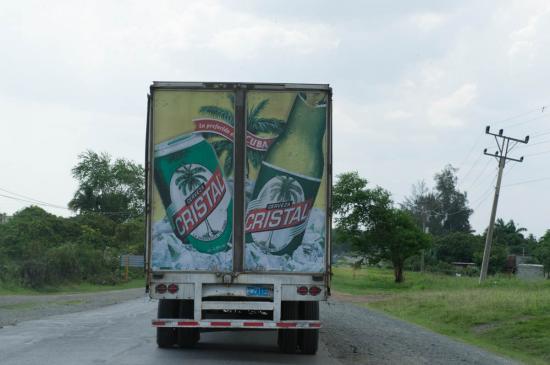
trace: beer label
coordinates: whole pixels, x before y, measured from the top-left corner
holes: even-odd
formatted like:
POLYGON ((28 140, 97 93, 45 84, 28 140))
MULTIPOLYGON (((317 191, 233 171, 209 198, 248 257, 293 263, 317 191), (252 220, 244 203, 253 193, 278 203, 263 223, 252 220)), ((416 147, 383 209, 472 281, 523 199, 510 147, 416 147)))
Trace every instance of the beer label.
POLYGON ((227 188, 219 166, 212 174, 205 166, 197 164, 185 164, 174 172, 170 184, 170 192, 172 203, 168 208, 168 212, 174 223, 178 235, 182 240, 189 235, 200 241, 211 241, 217 238, 224 232, 227 221, 227 206, 226 197, 227 188))
POLYGON ((320 183, 318 179, 294 173, 270 164, 264 161, 262 165, 261 174, 256 182, 253 200, 249 202, 245 223, 245 227, 247 234, 254 242, 268 251, 275 254, 283 254, 290 245, 295 246, 300 244, 320 183))
MULTIPOLYGON (((216 134, 230 141, 234 141, 234 127, 226 122, 221 120, 206 118, 201 118, 193 120, 196 132, 207 132, 216 134)), ((259 151, 267 151, 271 144, 273 144, 276 138, 275 137, 271 138, 260 137, 246 130, 245 142, 247 147, 259 151)))

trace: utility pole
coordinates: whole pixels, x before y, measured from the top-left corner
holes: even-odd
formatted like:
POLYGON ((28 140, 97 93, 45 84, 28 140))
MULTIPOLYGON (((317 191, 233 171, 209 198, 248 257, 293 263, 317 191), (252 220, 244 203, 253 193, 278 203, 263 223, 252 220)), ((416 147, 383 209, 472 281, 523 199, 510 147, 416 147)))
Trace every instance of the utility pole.
POLYGON ((523 162, 523 156, 519 159, 508 157, 508 153, 519 143, 526 144, 529 140, 529 136, 526 136, 524 140, 520 140, 515 138, 509 137, 503 135, 503 129, 500 129, 498 134, 490 133, 490 126, 487 126, 485 130, 486 134, 494 136, 499 150, 493 154, 487 153, 487 149, 483 150, 485 155, 497 158, 499 168, 491 214, 486 239, 482 264, 479 281, 481 283, 486 279, 487 275, 495 221, 502 178, 504 168, 507 160, 518 162, 523 162))
MULTIPOLYGON (((424 233, 428 233, 427 218, 426 210, 423 207, 422 212, 422 230, 424 233)), ((420 271, 423 273, 425 270, 425 249, 421 249, 420 266, 420 271)))

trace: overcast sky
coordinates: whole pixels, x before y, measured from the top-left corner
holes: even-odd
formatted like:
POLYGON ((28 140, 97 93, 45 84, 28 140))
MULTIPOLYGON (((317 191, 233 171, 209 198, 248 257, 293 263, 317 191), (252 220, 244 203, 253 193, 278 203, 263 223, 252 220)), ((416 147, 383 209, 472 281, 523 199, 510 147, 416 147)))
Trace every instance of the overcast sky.
MULTIPOLYGON (((0 194, 14 196, 6 191, 65 206, 77 187, 69 171, 83 150, 104 151, 143 163, 146 96, 151 81, 245 81, 330 83, 334 90, 334 173, 357 170, 372 183, 390 190, 397 203, 410 193, 412 184, 423 179, 431 186, 434 174, 450 162, 459 169, 459 186, 467 191, 471 207, 476 209, 471 221, 478 233, 488 224, 496 166, 495 160, 481 155, 484 147, 494 150, 495 141, 484 135, 485 125, 505 128, 505 134, 521 137, 532 135, 530 146, 514 150, 513 156, 526 155, 524 164, 506 167, 497 217, 512 218, 538 237, 550 226, 550 152, 550 111, 550 1, 355 1, 278 1, 135 1, 51 2, 3 1, 0 7, 0 75, 0 194)), ((29 204, 0 196, 0 212, 12 213, 29 204)), ((69 215, 64 209, 45 208, 55 214, 69 215)))

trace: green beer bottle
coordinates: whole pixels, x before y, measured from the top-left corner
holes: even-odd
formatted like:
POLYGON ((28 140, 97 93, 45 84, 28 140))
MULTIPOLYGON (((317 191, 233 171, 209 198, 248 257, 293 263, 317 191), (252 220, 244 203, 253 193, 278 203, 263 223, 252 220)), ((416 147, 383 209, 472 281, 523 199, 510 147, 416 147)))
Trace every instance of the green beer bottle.
POLYGON ((247 243, 255 243, 265 251, 275 255, 292 254, 302 242, 309 216, 319 188, 324 169, 323 140, 326 127, 326 92, 300 92, 296 97, 288 117, 285 131, 278 138, 269 150, 265 159, 262 163, 254 189, 252 199, 248 204, 245 225, 247 243))

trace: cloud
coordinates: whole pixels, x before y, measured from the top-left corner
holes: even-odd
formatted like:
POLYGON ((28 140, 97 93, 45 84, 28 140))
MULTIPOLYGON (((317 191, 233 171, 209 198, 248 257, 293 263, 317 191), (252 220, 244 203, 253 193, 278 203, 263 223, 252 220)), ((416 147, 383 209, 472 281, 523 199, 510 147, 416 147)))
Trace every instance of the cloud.
POLYGON ((408 20, 416 27, 422 31, 429 32, 441 26, 446 22, 447 18, 445 15, 437 13, 429 12, 422 13, 411 15, 408 20))
POLYGON ((466 83, 450 94, 437 100, 432 103, 428 111, 431 125, 442 127, 455 127, 464 125, 465 123, 464 119, 460 118, 460 113, 464 111, 470 105, 477 95, 477 87, 475 83, 466 83))
POLYGON ((547 25, 550 17, 550 6, 547 6, 546 8, 529 17, 525 25, 525 23, 518 29, 511 32, 509 36, 511 43, 508 52, 509 57, 513 58, 517 57, 521 57, 522 60, 528 59, 531 62, 534 58, 538 50, 537 44, 541 42, 541 29, 543 34, 542 37, 546 38, 548 29, 544 30, 543 27, 547 25))
POLYGON ((409 112, 402 110, 396 109, 398 110, 391 110, 385 113, 384 115, 385 119, 392 120, 398 120, 410 118, 413 114, 409 112))
POLYGON ((310 24, 301 22, 295 23, 279 23, 245 16, 245 21, 238 23, 243 25, 235 27, 229 27, 214 34, 208 45, 211 50, 220 52, 233 59, 258 59, 268 54, 278 53, 300 55, 306 55, 318 52, 337 48, 340 42, 330 27, 320 24, 310 24))

